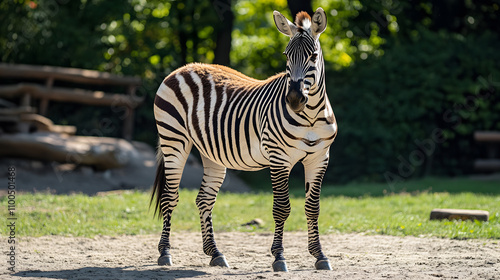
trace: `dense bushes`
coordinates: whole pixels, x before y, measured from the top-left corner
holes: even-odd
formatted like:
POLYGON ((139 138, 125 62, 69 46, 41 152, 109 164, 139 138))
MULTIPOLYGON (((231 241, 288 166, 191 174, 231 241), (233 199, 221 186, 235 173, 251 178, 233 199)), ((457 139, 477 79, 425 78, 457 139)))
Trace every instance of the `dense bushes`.
POLYGON ((500 98, 496 91, 500 85, 500 43, 495 34, 485 33, 481 35, 464 37, 444 32, 433 32, 421 30, 407 42, 391 41, 385 51, 385 55, 379 58, 373 57, 340 71, 328 71, 327 89, 339 123, 339 133, 331 151, 332 161, 327 180, 344 182, 352 179, 375 180, 387 179, 391 182, 422 174, 462 174, 470 171, 471 162, 478 152, 471 135, 476 130, 500 130, 500 98))

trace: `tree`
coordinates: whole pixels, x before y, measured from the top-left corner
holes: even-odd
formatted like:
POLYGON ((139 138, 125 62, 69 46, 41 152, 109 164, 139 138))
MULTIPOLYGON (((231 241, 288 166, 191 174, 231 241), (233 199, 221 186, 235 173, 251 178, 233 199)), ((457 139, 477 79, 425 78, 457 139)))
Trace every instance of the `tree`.
POLYGON ((220 23, 217 31, 216 46, 214 52, 214 58, 213 63, 223 65, 230 66, 230 54, 232 39, 232 35, 231 37, 233 26, 234 16, 231 5, 231 0, 217 0, 214 2, 214 6, 218 15, 220 19, 220 23))
POLYGON ((296 14, 302 11, 303 11, 307 12, 311 17, 314 13, 312 7, 312 0, 289 0, 287 1, 292 17, 292 22, 295 18, 296 14))

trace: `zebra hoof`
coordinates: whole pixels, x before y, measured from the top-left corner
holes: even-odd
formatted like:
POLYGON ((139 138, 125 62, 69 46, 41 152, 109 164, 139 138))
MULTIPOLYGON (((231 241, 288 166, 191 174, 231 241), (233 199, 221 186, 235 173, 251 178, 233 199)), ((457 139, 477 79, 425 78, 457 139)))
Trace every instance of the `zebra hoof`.
POLYGON ((315 268, 318 270, 332 270, 330 263, 328 259, 321 259, 323 260, 318 260, 315 264, 315 268))
POLYGON ((276 260, 272 265, 274 272, 288 272, 287 266, 285 261, 283 260, 276 260))
POLYGON ((229 266, 224 256, 225 255, 221 255, 213 257, 211 261, 210 262, 210 266, 214 266, 225 267, 229 268, 229 266))
POLYGON ((163 255, 158 258, 158 265, 163 266, 167 265, 168 266, 172 266, 172 260, 171 255, 163 255))

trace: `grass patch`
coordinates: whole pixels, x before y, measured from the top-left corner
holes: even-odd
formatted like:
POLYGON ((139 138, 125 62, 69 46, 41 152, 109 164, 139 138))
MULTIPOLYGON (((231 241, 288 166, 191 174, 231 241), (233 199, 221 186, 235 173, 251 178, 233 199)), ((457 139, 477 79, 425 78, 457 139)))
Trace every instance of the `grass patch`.
MULTIPOLYGON (((500 239, 500 197, 497 183, 476 181, 465 179, 441 179, 432 178, 407 183, 390 190, 385 184, 355 184, 343 187, 323 186, 321 202, 320 233, 343 233, 362 232, 372 234, 431 236, 462 239, 469 238, 487 238, 500 239), (429 213, 434 208, 449 208, 480 209, 490 211, 490 220, 486 222, 456 221, 429 221, 429 213)), ((148 210, 149 194, 144 192, 124 192, 126 193, 105 196, 30 194, 21 194, 16 197, 17 236, 65 235, 91 237, 97 235, 148 234, 161 232, 161 221, 153 218, 153 211, 148 210)), ((251 231, 270 232, 275 228, 272 216, 272 193, 265 192, 256 194, 241 194, 221 193, 215 206, 214 215, 214 224, 216 231, 251 231), (261 218, 266 224, 261 228, 240 226, 255 218, 261 218)), ((198 211, 195 205, 196 191, 181 190, 179 204, 173 214, 172 231, 200 231, 198 211)), ((303 189, 293 188, 291 201, 292 212, 286 224, 286 231, 303 231, 307 230, 304 212, 303 189)), ((1 236, 7 236, 6 227, 0 227, 1 236)), ((6 197, 1 197, 0 204, 7 205, 6 197)), ((5 222, 5 210, 2 215, 5 222)))
MULTIPOLYGON (((489 195, 500 195, 500 182, 496 181, 483 181, 466 178, 437 178, 430 177, 418 180, 411 180, 397 183, 392 186, 386 183, 355 183, 339 186, 325 185, 322 189, 322 195, 328 196, 333 195, 347 196, 351 197, 370 196, 378 197, 390 194, 403 194, 407 193, 414 194, 424 192, 441 193, 445 192, 451 194, 470 193, 489 195)), ((301 188, 294 187, 292 193, 297 195, 302 195, 301 188)), ((301 185, 297 181, 296 186, 301 185)))

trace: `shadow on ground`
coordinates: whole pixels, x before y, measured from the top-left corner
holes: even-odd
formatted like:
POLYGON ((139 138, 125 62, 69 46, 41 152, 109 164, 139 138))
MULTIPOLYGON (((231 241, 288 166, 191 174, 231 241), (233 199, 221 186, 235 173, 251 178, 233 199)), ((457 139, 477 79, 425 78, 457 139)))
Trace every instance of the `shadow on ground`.
POLYGON ((35 270, 29 271, 21 271, 11 275, 21 277, 43 278, 58 279, 78 279, 82 278, 89 279, 97 278, 114 279, 169 279, 175 278, 176 279, 189 278, 207 275, 207 273, 205 272, 193 270, 166 270, 160 269, 146 270, 139 270, 135 267, 118 267, 114 268, 94 267, 87 267, 83 268, 69 270, 49 271, 39 271, 35 270))

